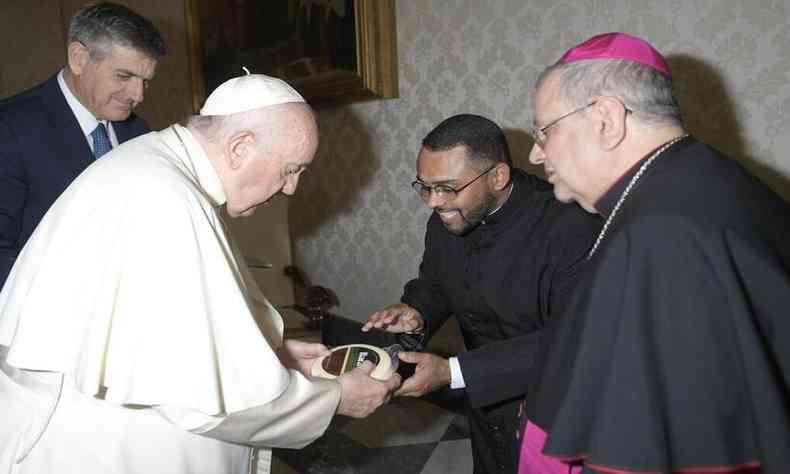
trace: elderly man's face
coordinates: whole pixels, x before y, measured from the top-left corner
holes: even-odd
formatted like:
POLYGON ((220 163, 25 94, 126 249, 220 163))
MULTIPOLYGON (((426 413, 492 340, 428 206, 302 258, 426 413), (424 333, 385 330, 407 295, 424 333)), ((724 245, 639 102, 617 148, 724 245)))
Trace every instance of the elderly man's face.
POLYGON ((76 89, 75 94, 83 105, 99 120, 121 121, 128 118, 136 106, 142 103, 146 86, 155 74, 157 61, 145 54, 134 49, 118 45, 112 47, 107 55, 101 59, 94 60, 85 46, 78 43, 71 43, 69 53, 69 66, 73 79, 73 83, 76 89))
POLYGON ((434 191, 424 196, 425 203, 436 212, 446 229, 453 234, 462 235, 473 229, 492 211, 496 208, 497 202, 491 181, 492 170, 480 177, 482 170, 470 166, 465 146, 458 146, 448 150, 440 151, 432 151, 423 147, 420 151, 417 162, 417 179, 427 186, 440 185, 455 189, 468 185, 454 196, 438 196, 434 191))
POLYGON ((244 217, 252 215, 259 206, 267 202, 277 194, 291 195, 295 193, 301 175, 313 160, 318 144, 317 129, 311 112, 303 107, 296 107, 281 116, 285 124, 283 129, 288 132, 280 135, 268 145, 263 147, 257 146, 247 149, 248 156, 243 161, 240 168, 233 173, 232 181, 225 186, 227 202, 226 209, 230 217, 244 217))
MULTIPOLYGON (((537 165, 543 165, 548 181, 553 184, 555 197, 562 202, 575 201, 590 212, 594 212, 594 201, 589 194, 591 184, 597 170, 593 160, 594 149, 590 134, 588 109, 582 109, 577 113, 571 114, 548 129, 543 147, 535 144, 530 153, 530 162, 537 165)), ((556 120, 574 109, 561 99, 559 85, 559 77, 555 72, 545 80, 536 94, 534 108, 535 126, 539 128, 556 120)))

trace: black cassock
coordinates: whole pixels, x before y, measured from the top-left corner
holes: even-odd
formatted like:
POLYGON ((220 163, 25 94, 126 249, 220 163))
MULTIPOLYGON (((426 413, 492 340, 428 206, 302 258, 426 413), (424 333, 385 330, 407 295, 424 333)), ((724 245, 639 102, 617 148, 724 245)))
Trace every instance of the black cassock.
MULTIPOLYGON (((692 472, 726 472, 738 467, 761 465, 764 473, 789 473, 790 465, 790 207, 736 163, 689 136, 671 147, 650 165, 614 217, 610 229, 581 277, 577 292, 567 311, 547 325, 538 380, 527 398, 528 419, 549 433, 543 454, 585 461, 586 472, 662 472, 698 468, 707 470, 692 472)), ((596 205, 605 217, 609 214, 638 165, 596 205)))
POLYGON ((476 473, 514 472, 517 460, 517 406, 526 392, 526 381, 537 346, 536 337, 546 321, 565 303, 577 280, 579 269, 601 225, 601 217, 588 214, 575 204, 562 204, 555 200, 550 185, 517 169, 511 172, 514 186, 509 198, 501 208, 468 234, 457 236, 447 231, 435 213, 429 219, 426 232, 425 248, 418 278, 406 284, 402 301, 418 309, 426 320, 431 334, 450 316, 457 318, 468 351, 458 357, 466 387, 465 393, 470 406, 470 424, 476 473))

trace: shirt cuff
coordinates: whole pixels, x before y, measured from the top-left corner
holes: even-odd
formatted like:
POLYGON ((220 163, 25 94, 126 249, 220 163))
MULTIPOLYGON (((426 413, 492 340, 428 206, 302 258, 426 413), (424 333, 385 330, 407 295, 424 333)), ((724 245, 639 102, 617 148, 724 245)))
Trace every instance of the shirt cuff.
POLYGON ((458 359, 457 357, 449 357, 449 363, 451 374, 451 380, 450 389, 460 389, 465 388, 465 384, 458 359))

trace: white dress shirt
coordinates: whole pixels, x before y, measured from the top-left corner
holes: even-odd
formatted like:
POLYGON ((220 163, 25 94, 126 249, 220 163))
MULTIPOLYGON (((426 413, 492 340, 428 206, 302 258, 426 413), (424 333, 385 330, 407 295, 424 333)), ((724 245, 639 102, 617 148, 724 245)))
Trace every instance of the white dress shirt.
POLYGON ((67 85, 63 76, 63 71, 61 70, 57 77, 58 83, 63 94, 68 104, 76 118, 92 152, 95 152, 93 141, 91 134, 100 122, 104 124, 107 129, 108 135, 111 143, 114 149, 119 143, 111 122, 106 120, 99 121, 77 98, 67 85))

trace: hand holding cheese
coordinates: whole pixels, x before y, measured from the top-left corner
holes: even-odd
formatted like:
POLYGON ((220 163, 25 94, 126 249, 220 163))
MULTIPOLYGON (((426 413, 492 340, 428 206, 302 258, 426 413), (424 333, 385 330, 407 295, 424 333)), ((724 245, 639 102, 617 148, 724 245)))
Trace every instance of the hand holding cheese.
POLYGON ((297 370, 305 376, 310 376, 314 362, 320 358, 329 355, 330 352, 325 345, 316 343, 311 343, 293 339, 285 339, 282 344, 277 350, 277 354, 282 364, 287 368, 297 370))
MULTIPOLYGON (((336 413, 361 419, 372 413, 380 406, 388 401, 394 391, 401 385, 401 376, 395 373, 390 356, 384 351, 373 346, 357 345, 336 347, 329 356, 317 360, 313 367, 313 374, 327 378, 336 378, 341 386, 341 399, 336 413), (342 354, 340 369, 329 367, 337 362, 329 361, 326 368, 322 367, 322 362, 330 358, 335 354, 342 354), (381 364, 381 360, 389 360, 389 365, 381 364), (373 359, 380 365, 374 365, 373 359), (382 378, 377 380, 373 375, 382 378), (382 351, 383 356, 377 351, 382 351)), ((340 359, 341 355, 335 356, 340 359)))

